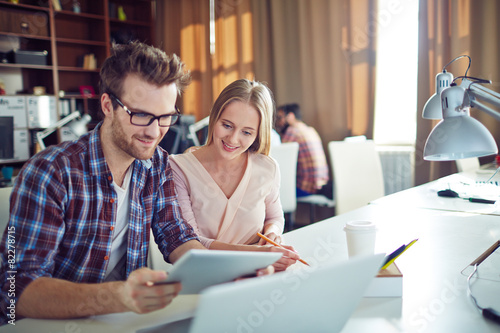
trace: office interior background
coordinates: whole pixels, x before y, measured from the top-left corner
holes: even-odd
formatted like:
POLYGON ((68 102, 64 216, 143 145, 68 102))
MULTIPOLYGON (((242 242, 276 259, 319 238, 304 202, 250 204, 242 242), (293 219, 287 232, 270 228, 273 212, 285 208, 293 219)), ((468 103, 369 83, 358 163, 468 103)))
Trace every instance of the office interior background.
MULTIPOLYGON (((212 6, 214 20, 210 21, 211 1, 174 1, 162 1, 158 9, 158 31, 163 34, 159 41, 166 49, 177 53, 188 63, 194 74, 194 82, 183 98, 185 112, 196 114, 199 119, 210 112, 207 106, 226 84, 239 77, 254 78, 268 83, 274 93, 277 105, 297 101, 304 109, 304 121, 318 130, 325 145, 331 140, 342 140, 347 136, 364 135, 375 140, 376 144, 415 148, 412 168, 415 186, 457 171, 454 162, 428 162, 423 160, 422 153, 426 138, 437 122, 421 118, 423 105, 435 91, 435 77, 449 61, 462 54, 470 55, 472 59, 469 75, 492 80, 491 90, 499 91, 499 24, 495 18, 500 11, 500 2, 488 0, 471 1, 363 0, 302 1, 298 0, 243 0, 213 1, 212 6)), ((492 133, 498 143, 500 126, 491 116, 471 111, 492 133)), ((447 68, 456 77, 464 74, 468 64, 466 60, 457 61, 447 68)), ((405 165, 398 169, 404 172, 409 168, 405 165)))
MULTIPOLYGON (((193 115, 199 120, 207 116, 214 99, 225 86, 234 80, 242 77, 266 82, 273 92, 277 105, 295 102, 301 105, 305 122, 317 129, 325 146, 332 140, 341 140, 349 136, 364 135, 377 143, 384 164, 383 154, 398 152, 404 157, 391 171, 391 178, 403 177, 415 186, 457 171, 454 162, 429 162, 423 160, 422 153, 426 138, 437 121, 422 119, 421 115, 424 104, 435 91, 435 77, 449 61, 460 55, 467 54, 473 59, 468 75, 491 80, 490 90, 500 91, 499 52, 499 25, 500 3, 494 0, 287 0, 159 0, 142 2, 151 4, 154 11, 154 34, 149 42, 170 53, 178 54, 193 74, 193 82, 180 99, 179 104, 183 113, 193 115)), ((21 69, 0 69, 0 78, 6 82, 7 94, 14 94, 22 86, 21 69)), ((499 144, 500 126, 491 116, 472 110, 470 114, 486 125, 499 144)), ((456 77, 464 75, 468 65, 467 60, 458 60, 446 69, 456 77)), ((0 41, 5 50, 5 35, 0 41)), ((131 1, 109 1, 118 4, 131 1)), ((61 0, 63 7, 70 1, 61 0)), ((483 159, 491 162, 493 156, 483 159)))

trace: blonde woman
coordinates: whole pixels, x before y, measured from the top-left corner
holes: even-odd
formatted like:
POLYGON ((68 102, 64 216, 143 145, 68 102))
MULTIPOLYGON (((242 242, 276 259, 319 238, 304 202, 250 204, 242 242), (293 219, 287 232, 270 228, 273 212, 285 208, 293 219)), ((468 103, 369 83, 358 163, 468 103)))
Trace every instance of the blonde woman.
POLYGON ((210 114, 207 143, 200 148, 178 155, 172 155, 170 160, 174 175, 174 180, 183 217, 194 229, 204 246, 210 249, 254 251, 278 251, 283 253, 282 257, 274 266, 277 271, 284 270, 295 262, 299 258, 290 245, 284 249, 270 245, 259 239, 256 232, 261 232, 275 242, 281 243, 281 237, 284 226, 284 218, 279 197, 279 189, 280 177, 278 165, 269 155, 274 108, 271 91, 262 83, 242 79, 233 82, 224 89, 215 102, 210 114))

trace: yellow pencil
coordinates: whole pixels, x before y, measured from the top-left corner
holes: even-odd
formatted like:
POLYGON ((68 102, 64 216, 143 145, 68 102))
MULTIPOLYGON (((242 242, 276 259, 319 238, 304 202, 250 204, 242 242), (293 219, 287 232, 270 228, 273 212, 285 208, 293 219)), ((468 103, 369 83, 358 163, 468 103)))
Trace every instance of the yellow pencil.
MULTIPOLYGON (((270 239, 259 232, 256 234, 261 238, 265 240, 271 244, 278 247, 285 249, 287 249, 286 248, 275 242, 270 239)), ((306 261, 302 259, 297 259, 301 262, 306 265, 310 266, 306 261)))

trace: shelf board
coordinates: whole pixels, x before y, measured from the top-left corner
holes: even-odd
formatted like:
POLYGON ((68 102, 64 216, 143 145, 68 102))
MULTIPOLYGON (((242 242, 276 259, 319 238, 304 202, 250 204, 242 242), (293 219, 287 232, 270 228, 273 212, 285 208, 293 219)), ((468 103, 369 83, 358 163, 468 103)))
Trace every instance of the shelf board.
POLYGON ((41 11, 49 12, 49 8, 40 6, 23 4, 16 4, 5 1, 0 1, 0 6, 7 7, 22 9, 28 10, 41 11))
POLYGON ((41 36, 29 34, 16 33, 8 32, 0 32, 0 36, 4 36, 21 38, 34 39, 39 40, 50 41, 52 37, 48 36, 41 36))
POLYGON ((62 10, 58 11, 54 11, 55 15, 55 19, 57 20, 58 16, 69 16, 74 18, 83 19, 105 20, 105 16, 96 14, 86 13, 76 13, 72 11, 66 10, 62 10))
POLYGON ((85 69, 81 67, 63 66, 58 66, 58 71, 62 71, 81 72, 98 73, 100 72, 100 68, 92 69, 85 69))
POLYGON ((125 20, 125 21, 117 19, 118 18, 109 18, 110 23, 115 24, 127 25, 134 26, 138 26, 151 27, 151 22, 144 21, 130 20, 125 20))
POLYGON ((80 95, 82 94, 77 94, 67 93, 63 96, 59 98, 62 99, 79 99, 96 100, 100 99, 100 97, 99 95, 95 95, 91 97, 80 95))
POLYGON ((107 43, 104 41, 99 41, 85 40, 66 38, 60 38, 56 37, 56 42, 59 43, 65 43, 76 44, 85 45, 100 46, 107 47, 107 43))
POLYGON ((109 0, 109 3, 123 4, 126 3, 131 4, 139 2, 146 2, 153 3, 157 0, 109 0))
POLYGON ((4 63, 0 63, 0 67, 7 68, 11 68, 30 69, 51 70, 53 69, 53 66, 47 65, 38 65, 24 64, 4 63))

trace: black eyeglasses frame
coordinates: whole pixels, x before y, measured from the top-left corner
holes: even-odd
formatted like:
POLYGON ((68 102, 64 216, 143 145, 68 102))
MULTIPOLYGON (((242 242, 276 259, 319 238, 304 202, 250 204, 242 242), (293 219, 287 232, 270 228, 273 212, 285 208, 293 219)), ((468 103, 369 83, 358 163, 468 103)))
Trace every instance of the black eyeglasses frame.
POLYGON ((132 110, 123 104, 119 98, 115 95, 111 93, 107 94, 118 103, 118 105, 126 111, 130 117, 130 123, 135 126, 146 127, 152 124, 156 120, 158 120, 158 125, 161 127, 171 127, 177 123, 181 115, 179 108, 175 106, 176 113, 174 114, 156 116, 150 113, 146 112, 137 112, 132 110), (148 124, 137 124, 132 121, 133 117, 137 115, 145 115, 150 117, 148 124), (172 119, 169 125, 161 125, 160 120, 165 118, 169 117, 172 119))

